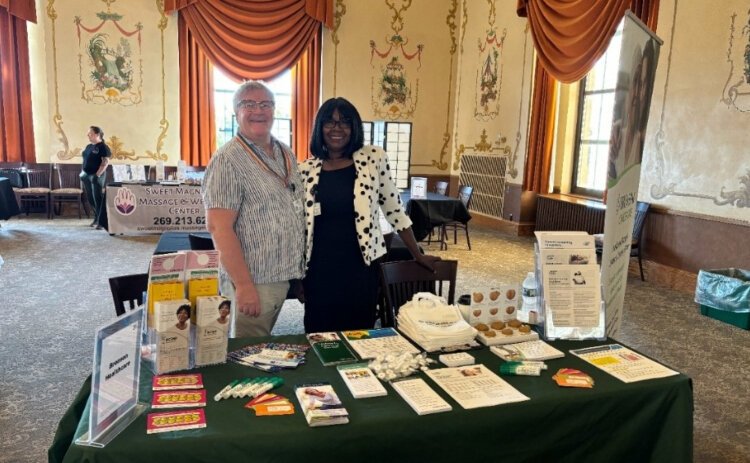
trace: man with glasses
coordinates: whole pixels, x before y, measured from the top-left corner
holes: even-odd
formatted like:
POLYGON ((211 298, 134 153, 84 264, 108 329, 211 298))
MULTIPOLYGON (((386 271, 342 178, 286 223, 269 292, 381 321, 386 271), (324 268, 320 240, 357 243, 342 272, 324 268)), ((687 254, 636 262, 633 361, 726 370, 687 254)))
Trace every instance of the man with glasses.
POLYGON ((303 190, 297 170, 296 157, 289 148, 270 135, 274 119, 274 95, 265 85, 256 81, 247 81, 234 94, 233 104, 239 127, 238 134, 214 153, 206 170, 202 191, 206 211, 207 226, 220 256, 222 270, 221 283, 222 294, 234 300, 235 307, 233 332, 235 337, 265 336, 270 335, 288 291, 289 280, 302 278, 304 271, 304 233, 303 190))

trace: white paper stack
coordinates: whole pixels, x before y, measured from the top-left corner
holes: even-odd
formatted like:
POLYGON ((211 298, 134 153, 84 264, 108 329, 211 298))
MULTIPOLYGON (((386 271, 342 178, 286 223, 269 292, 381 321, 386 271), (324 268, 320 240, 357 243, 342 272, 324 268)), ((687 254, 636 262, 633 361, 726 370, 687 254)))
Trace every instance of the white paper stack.
POLYGON ((430 293, 417 293, 412 300, 400 308, 398 316, 398 327, 400 331, 410 338, 426 351, 431 352, 447 347, 469 344, 473 341, 477 333, 464 319, 456 306, 447 305, 443 299, 430 293))

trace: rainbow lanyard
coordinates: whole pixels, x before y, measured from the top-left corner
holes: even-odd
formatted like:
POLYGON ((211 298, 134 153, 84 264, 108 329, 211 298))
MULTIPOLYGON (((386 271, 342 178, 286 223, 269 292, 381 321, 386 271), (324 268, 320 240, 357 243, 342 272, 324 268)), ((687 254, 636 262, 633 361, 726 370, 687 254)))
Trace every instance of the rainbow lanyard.
POLYGON ((274 176, 283 184, 285 188, 290 188, 289 182, 290 178, 290 173, 292 168, 290 158, 286 154, 278 141, 273 140, 272 145, 272 156, 273 154, 273 142, 278 145, 285 162, 285 171, 284 176, 279 175, 276 171, 274 171, 260 153, 256 151, 256 149, 253 144, 248 143, 243 137, 237 135, 236 137, 241 143, 241 144, 250 157, 256 161, 263 169, 274 176))

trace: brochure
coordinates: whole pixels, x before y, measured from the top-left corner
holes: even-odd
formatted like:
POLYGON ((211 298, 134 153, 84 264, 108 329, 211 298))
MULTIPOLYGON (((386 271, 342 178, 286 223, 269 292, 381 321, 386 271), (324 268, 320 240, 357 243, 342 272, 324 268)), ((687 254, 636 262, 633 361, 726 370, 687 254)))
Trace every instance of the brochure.
POLYGON ((204 388, 199 390, 171 391, 157 391, 153 394, 151 408, 179 408, 202 407, 206 406, 206 392, 204 388))
POLYGON ((152 380, 152 390, 156 391, 190 389, 203 389, 202 373, 197 373, 195 374, 162 375, 154 376, 152 380))
POLYGON ((147 434, 201 428, 206 427, 206 422, 204 409, 194 409, 184 411, 152 413, 148 414, 147 419, 147 434))
POLYGON ((324 332, 320 333, 313 333, 307 334, 307 338, 312 348, 324 366, 328 366, 351 362, 355 362, 358 360, 356 356, 347 345, 339 336, 336 332, 324 332))
POLYGON ((249 345, 227 354, 227 359, 232 362, 270 372, 275 372, 285 368, 295 368, 300 365, 305 363, 305 353, 310 347, 309 345, 299 344, 269 343, 259 343, 261 344, 249 345), (279 362, 273 361, 266 363, 270 356, 276 359, 281 355, 286 361, 283 365, 279 362), (268 353, 269 350, 282 352, 268 353), (265 350, 265 354, 260 354, 265 350))
POLYGON ((483 365, 479 364, 470 366, 427 370, 426 374, 464 408, 468 409, 498 405, 508 403, 524 401, 529 399, 483 365))
POLYGON ((393 328, 382 328, 380 329, 359 330, 351 331, 343 331, 342 334, 357 354, 363 359, 372 359, 379 356, 383 356, 391 354, 414 353, 420 353, 420 350, 413 345, 403 337, 393 328))
POLYGON ((206 297, 198 297, 194 318, 195 324, 195 362, 196 366, 201 366, 226 362, 229 328, 231 324, 231 301, 221 296, 210 296, 206 297))
POLYGON ((678 373, 619 344, 601 346, 572 350, 571 353, 622 381, 628 383, 677 375, 678 373))
POLYGON ((427 384, 422 378, 413 378, 392 382, 391 384, 394 389, 414 410, 419 415, 423 415, 451 411, 453 407, 441 397, 432 389, 427 384))
POLYGON ((387 391, 382 384, 370 369, 366 363, 356 363, 358 364, 341 365, 336 368, 355 399, 383 396, 387 395, 387 391))
POLYGON ((553 347, 545 342, 540 340, 532 341, 511 344, 507 344, 499 346, 492 346, 490 349, 494 354, 506 361, 540 361, 565 357, 564 353, 553 347))
POLYGON ((349 422, 348 417, 348 413, 341 402, 339 398, 329 383, 308 383, 296 386, 295 393, 308 425, 312 427, 345 424, 349 422))
POLYGON ((542 268, 545 302, 550 309, 553 323, 556 328, 583 327, 597 327, 600 323, 601 301, 600 273, 598 265, 549 265, 542 268))
POLYGON ((535 235, 540 249, 579 249, 594 248, 594 237, 584 231, 535 231, 535 235))

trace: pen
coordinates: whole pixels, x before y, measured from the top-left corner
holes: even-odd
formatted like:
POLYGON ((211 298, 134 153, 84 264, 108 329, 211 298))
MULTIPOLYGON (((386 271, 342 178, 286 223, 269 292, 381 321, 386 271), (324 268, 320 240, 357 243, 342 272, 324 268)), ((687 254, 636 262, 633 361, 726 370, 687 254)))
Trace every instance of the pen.
POLYGON ((239 380, 235 380, 231 382, 226 386, 218 393, 214 396, 214 401, 220 401, 223 397, 224 399, 224 394, 231 390, 236 384, 238 384, 239 380))

